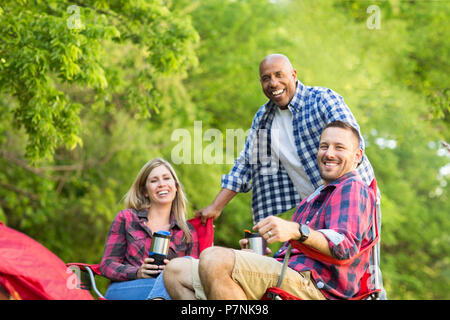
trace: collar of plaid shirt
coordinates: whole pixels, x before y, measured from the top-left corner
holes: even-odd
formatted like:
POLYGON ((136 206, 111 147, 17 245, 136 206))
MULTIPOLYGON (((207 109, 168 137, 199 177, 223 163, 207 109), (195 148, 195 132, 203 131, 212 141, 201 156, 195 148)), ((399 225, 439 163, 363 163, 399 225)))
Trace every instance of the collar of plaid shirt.
MULTIPOLYGON (((147 214, 148 216, 148 211, 147 209, 139 210, 131 209, 135 212, 139 219, 142 223, 148 230, 146 230, 149 234, 150 235, 151 235, 150 230, 146 225, 146 224, 144 223, 148 221, 147 214), (141 221, 144 220, 146 221, 141 221)), ((169 230, 172 230, 175 226, 179 229, 181 229, 175 218, 173 214, 171 214, 170 219, 170 225, 169 230)))

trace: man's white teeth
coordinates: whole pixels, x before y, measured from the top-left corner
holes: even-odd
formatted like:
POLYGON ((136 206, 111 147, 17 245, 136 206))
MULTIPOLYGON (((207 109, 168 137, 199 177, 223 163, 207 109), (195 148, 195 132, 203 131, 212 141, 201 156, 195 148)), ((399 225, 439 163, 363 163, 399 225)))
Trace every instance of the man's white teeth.
POLYGON ((279 89, 281 90, 273 91, 272 94, 274 95, 278 95, 284 92, 284 89, 279 89))
POLYGON ((327 166, 337 166, 338 164, 337 163, 327 162, 324 164, 327 166))

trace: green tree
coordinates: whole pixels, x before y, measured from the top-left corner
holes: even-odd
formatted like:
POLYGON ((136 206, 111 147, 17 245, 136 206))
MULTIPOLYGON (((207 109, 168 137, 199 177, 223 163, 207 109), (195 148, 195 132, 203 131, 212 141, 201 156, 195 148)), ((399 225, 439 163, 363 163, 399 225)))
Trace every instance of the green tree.
POLYGON ((450 49, 444 40, 449 38, 450 31, 445 22, 450 16, 450 7, 446 1, 361 1, 351 0, 349 1, 334 1, 335 7, 340 8, 359 23, 365 23, 368 18, 366 9, 371 5, 377 5, 380 9, 381 22, 390 24, 394 22, 404 23, 405 30, 403 42, 406 46, 404 54, 393 57, 393 66, 397 79, 410 88, 425 95, 429 103, 430 109, 429 118, 443 119, 448 127, 450 112, 449 94, 450 54, 450 49))
POLYGON ((80 122, 79 113, 88 106, 108 105, 113 98, 121 99, 122 106, 131 109, 145 117, 158 109, 159 97, 155 83, 163 75, 184 71, 196 62, 193 50, 197 37, 188 17, 181 17, 175 12, 171 12, 164 1, 85 1, 72 3, 68 1, 22 1, 4 1, 0 8, 0 23, 2 27, 0 33, 0 93, 14 99, 14 104, 8 103, 4 106, 13 114, 15 127, 24 128, 29 140, 26 149, 26 156, 34 161, 44 158, 50 159, 57 147, 64 145, 70 149, 82 144, 79 134, 80 122), (113 66, 107 66, 105 57, 110 54, 105 49, 111 41, 117 50, 141 50, 142 67, 129 78, 122 73, 124 69, 136 67, 136 62, 126 58, 113 66), (91 100, 85 104, 68 96, 63 87, 74 87, 93 92, 91 100))
POLYGON ((107 229, 118 210, 122 207, 121 199, 141 166, 152 157, 159 156, 158 146, 162 146, 165 135, 159 127, 170 122, 173 111, 163 107, 167 101, 166 95, 196 62, 194 48, 199 38, 188 17, 173 9, 165 1, 78 1, 25 1, 4 1, 0 6, 0 130, 0 189, 1 219, 42 242, 65 260, 99 261, 107 229), (155 134, 147 134, 154 129, 155 134))
MULTIPOLYGON (((425 298, 447 298, 445 286, 448 281, 448 246, 445 241, 448 237, 445 217, 448 210, 448 177, 439 177, 439 170, 448 162, 447 158, 436 155, 436 147, 428 147, 445 138, 449 126, 431 114, 436 107, 426 93, 409 84, 421 82, 420 76, 413 73, 406 75, 400 71, 414 64, 411 53, 422 50, 410 46, 418 35, 426 39, 429 35, 412 31, 413 17, 397 18, 395 9, 388 3, 380 3, 382 22, 380 30, 371 30, 366 26, 368 2, 349 2, 348 5, 358 4, 351 12, 358 12, 359 17, 348 18, 348 12, 331 1, 301 2, 278 2, 272 19, 267 19, 263 12, 248 18, 244 13, 248 4, 258 13, 259 8, 273 4, 261 2, 256 4, 245 1, 210 3, 192 12, 194 24, 202 38, 199 49, 199 67, 185 80, 194 103, 200 107, 198 117, 217 128, 241 127, 248 128, 255 112, 265 100, 258 82, 258 62, 269 52, 287 53, 297 70, 300 80, 306 84, 329 87, 341 94, 354 113, 368 142, 366 151, 374 167, 382 193, 383 228, 382 233, 382 269, 388 296, 395 299, 425 298), (427 240, 419 245, 418 226, 429 227, 423 236, 427 240), (252 24, 260 25, 259 32, 247 33, 252 24), (417 276, 417 270, 426 270, 424 278, 417 276), (216 23, 212 26, 206 22, 211 15, 216 23), (238 24, 241 18, 249 24, 238 24), (233 37, 233 30, 239 30, 237 35, 233 37)), ((227 245, 235 247, 242 230, 250 223, 249 200, 248 195, 239 195, 226 208, 216 224, 216 236, 227 245)), ((203 186, 194 186, 205 191, 193 196, 197 210, 213 199, 207 197, 210 184, 203 186)), ((442 87, 448 85, 446 72, 441 70, 442 87)), ((432 38, 434 42, 448 49, 443 38, 432 38)), ((197 175, 210 169, 198 166, 194 170, 197 175)), ((219 189, 218 182, 214 182, 213 197, 219 189)), ((430 15, 430 24, 434 24, 438 17, 430 15)), ((438 69, 434 68, 428 72, 438 73, 438 69)))
MULTIPOLYGON (((395 299, 447 299, 449 278, 448 213, 448 176, 443 169, 450 161, 439 141, 449 141, 448 111, 443 92, 448 86, 448 29, 444 23, 449 7, 445 2, 403 1, 262 1, 258 0, 158 1, 2 1, 0 11, 0 219, 40 241, 64 260, 98 263, 101 257, 107 230, 122 205, 122 198, 142 165, 153 157, 161 156, 169 160, 176 141, 170 140, 175 129, 187 129, 193 139, 193 122, 201 120, 203 129, 217 128, 225 138, 227 129, 249 129, 255 111, 267 100, 261 90, 258 77, 258 64, 265 55, 276 52, 289 56, 303 84, 330 87, 341 94, 357 118, 367 143, 366 152, 373 164, 382 194, 383 225, 382 230, 381 266, 388 297, 395 299), (381 11, 381 29, 370 30, 367 26, 367 6, 377 4, 381 11)), ((221 175, 229 171, 232 164, 181 164, 174 166, 189 199, 189 216, 212 201, 219 190, 221 175)), ((216 222, 216 244, 235 247, 244 230, 252 226, 249 193, 237 195, 216 222)), ((234 145, 235 157, 241 151, 234 145)), ((291 211, 282 215, 289 220, 291 211)))

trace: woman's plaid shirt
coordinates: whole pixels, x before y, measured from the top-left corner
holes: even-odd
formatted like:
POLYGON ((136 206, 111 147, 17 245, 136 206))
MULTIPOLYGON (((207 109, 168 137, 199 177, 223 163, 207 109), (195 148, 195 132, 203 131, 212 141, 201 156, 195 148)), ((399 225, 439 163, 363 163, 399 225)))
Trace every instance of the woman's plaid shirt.
MULTIPOLYGON (((114 281, 123 281, 136 279, 136 275, 145 258, 148 258, 152 239, 152 233, 145 223, 147 220, 147 210, 138 211, 131 209, 127 209, 119 212, 112 224, 108 232, 103 257, 100 266, 100 270, 104 276, 114 281)), ((181 230, 172 215, 170 230, 171 236, 168 259, 189 255, 198 258, 199 254, 199 246, 198 237, 195 229, 188 223, 189 228, 192 236, 192 241, 189 243, 185 240, 183 231, 181 230)))
MULTIPOLYGON (((360 249, 371 243, 374 237, 372 226, 376 209, 376 197, 368 186, 352 171, 324 187, 319 188, 309 197, 301 202, 293 216, 292 221, 306 224, 312 229, 323 233, 328 240, 331 253, 337 259, 342 260, 349 259, 356 255, 360 249)), ((361 278, 369 266, 371 250, 369 250, 357 258, 351 264, 339 266, 318 261, 307 256, 296 249, 292 249, 288 265, 292 269, 299 271, 310 271, 318 287, 328 299, 349 299, 359 292, 361 278)), ((288 243, 284 243, 283 247, 273 256, 282 263, 288 243)), ((372 283, 368 283, 369 288, 372 283)))

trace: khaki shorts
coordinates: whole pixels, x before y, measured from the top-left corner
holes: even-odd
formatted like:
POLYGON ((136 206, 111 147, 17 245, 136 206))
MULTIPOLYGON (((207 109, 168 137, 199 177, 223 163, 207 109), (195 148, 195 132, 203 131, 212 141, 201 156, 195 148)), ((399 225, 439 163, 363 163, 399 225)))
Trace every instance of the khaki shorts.
MULTIPOLYGON (((282 263, 271 257, 262 256, 251 252, 239 250, 233 250, 235 254, 235 264, 232 273, 232 279, 240 285, 250 300, 260 300, 268 288, 276 286, 282 267, 282 263)), ((288 267, 286 270, 281 289, 304 300, 322 300, 326 298, 317 287, 309 272, 298 272, 288 267)), ((196 298, 202 300, 206 300, 206 296, 200 281, 198 270, 198 259, 191 259, 192 263, 193 284, 196 298)))

